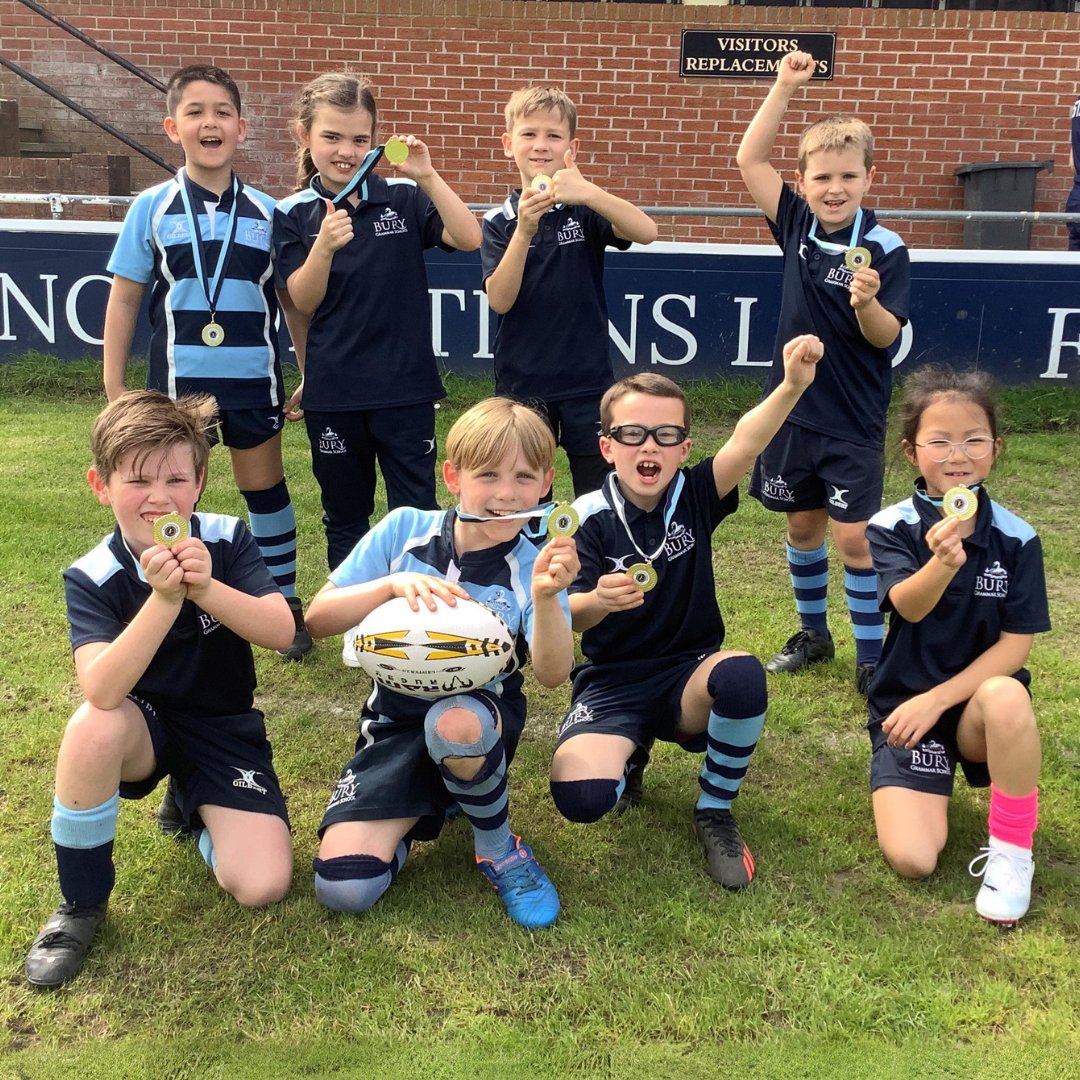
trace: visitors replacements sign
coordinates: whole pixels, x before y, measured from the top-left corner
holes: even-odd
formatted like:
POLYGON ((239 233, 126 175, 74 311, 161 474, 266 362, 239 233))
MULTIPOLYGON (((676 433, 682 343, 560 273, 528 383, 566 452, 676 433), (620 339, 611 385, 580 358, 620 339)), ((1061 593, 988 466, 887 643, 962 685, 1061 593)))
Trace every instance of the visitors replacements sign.
POLYGON ((764 31, 682 30, 680 75, 684 77, 743 78, 774 78, 780 61, 785 54, 795 51, 803 51, 811 54, 817 62, 812 80, 832 80, 834 71, 836 35, 831 33, 809 33, 798 31, 764 31))

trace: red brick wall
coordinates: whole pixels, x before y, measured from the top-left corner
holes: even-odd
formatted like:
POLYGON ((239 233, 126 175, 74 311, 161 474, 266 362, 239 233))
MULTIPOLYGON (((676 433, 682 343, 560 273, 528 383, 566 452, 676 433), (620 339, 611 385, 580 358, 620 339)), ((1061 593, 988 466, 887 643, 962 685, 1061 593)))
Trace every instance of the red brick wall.
MULTIPOLYGON (((742 131, 767 89, 770 80, 682 79, 677 73, 682 28, 797 29, 837 33, 836 78, 803 91, 782 134, 776 161, 790 171, 798 136, 805 124, 828 112, 855 111, 875 129, 879 167, 872 203, 883 208, 961 209, 964 191, 953 170, 962 163, 999 159, 1054 159, 1054 175, 1038 174, 1036 209, 1059 212, 1069 186, 1067 109, 1080 89, 1078 16, 1039 13, 728 7, 464 0, 246 0, 232 7, 205 0, 136 5, 98 0, 52 4, 52 11, 163 80, 179 65, 212 61, 230 70, 242 87, 251 134, 237 164, 244 178, 280 196, 290 189, 293 172, 290 118, 296 88, 315 73, 351 67, 375 82, 383 131, 417 132, 431 144, 438 167, 468 202, 497 203, 514 177, 498 146, 502 105, 511 91, 530 81, 557 81, 579 102, 583 172, 642 205, 746 206, 733 157, 742 131)), ((12 0, 0 0, 0 51, 172 161, 180 162, 161 130, 162 96, 12 0)), ((122 147, 38 91, 0 70, 0 96, 18 96, 23 115, 43 119, 47 138, 114 154, 122 147)), ((661 238, 765 242, 768 237, 761 222, 731 219, 709 226, 685 219, 661 219, 661 238)), ((960 246, 960 224, 897 222, 911 246, 960 246)), ((1035 226, 1034 245, 1063 248, 1064 226, 1035 226)), ((162 170, 136 158, 132 172, 136 188, 162 179, 162 170)))

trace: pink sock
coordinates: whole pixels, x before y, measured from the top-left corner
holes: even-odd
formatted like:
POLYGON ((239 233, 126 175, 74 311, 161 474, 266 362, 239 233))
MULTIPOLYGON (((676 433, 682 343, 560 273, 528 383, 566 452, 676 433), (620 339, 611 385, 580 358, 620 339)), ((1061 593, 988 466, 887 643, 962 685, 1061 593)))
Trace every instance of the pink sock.
POLYGON ((989 815, 989 833, 992 837, 1028 850, 1033 847, 1033 835, 1037 825, 1038 809, 1038 788, 1033 789, 1029 794, 1021 796, 1007 795, 992 784, 989 815))

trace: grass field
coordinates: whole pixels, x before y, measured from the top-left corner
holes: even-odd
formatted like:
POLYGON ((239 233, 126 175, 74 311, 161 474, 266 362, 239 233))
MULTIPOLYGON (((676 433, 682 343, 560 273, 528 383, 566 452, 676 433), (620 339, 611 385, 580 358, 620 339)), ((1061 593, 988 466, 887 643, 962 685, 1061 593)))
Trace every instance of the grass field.
MULTIPOLYGON (((366 678, 341 664, 338 643, 325 641, 300 665, 258 652, 259 690, 294 825, 297 867, 291 896, 269 911, 241 911, 217 888, 192 846, 157 834, 153 799, 122 805, 116 848, 117 882, 106 921, 80 977, 57 993, 34 993, 21 977, 25 948, 58 899, 48 827, 56 746, 78 697, 66 635, 60 572, 112 527, 83 481, 89 423, 101 405, 93 365, 55 365, 35 357, 0 370, 0 626, 0 822, 0 1077, 671 1077, 1080 1077, 1080 879, 1080 691, 1080 564, 1075 523, 1080 500, 1080 395, 1060 388, 1012 393, 1007 398, 1007 449, 989 485, 994 497, 1036 525, 1044 541, 1054 631, 1037 639, 1031 663, 1045 759, 1032 911, 1016 930, 1003 932, 977 919, 967 864, 985 837, 986 796, 957 783, 949 844, 937 875, 923 884, 901 881, 885 867, 872 836, 864 707, 851 682, 854 650, 835 565, 829 606, 838 659, 797 677, 771 677, 768 723, 736 809, 760 873, 746 894, 727 894, 711 883, 690 827, 699 759, 662 746, 646 775, 646 804, 635 813, 582 828, 561 820, 547 793, 547 762, 568 691, 530 687, 530 721, 511 775, 511 823, 534 845, 561 893, 564 913, 553 930, 529 934, 513 926, 472 865, 470 830, 459 819, 434 844, 418 846, 389 894, 363 919, 329 914, 314 901, 310 865, 327 794, 352 746, 366 678)), ((713 538, 716 576, 730 644, 767 657, 794 629, 778 519, 747 498, 713 538)), ((320 513, 303 431, 291 427, 285 439, 289 480, 301 523, 301 594, 310 597, 326 577, 320 513)), ((696 457, 715 449, 757 389, 729 384, 694 388, 696 457)), ((204 508, 241 514, 223 451, 214 452, 204 508)), ((454 380, 439 426, 488 389, 483 383, 454 380)), ((887 500, 905 496, 913 476, 896 457, 887 471, 887 500)))

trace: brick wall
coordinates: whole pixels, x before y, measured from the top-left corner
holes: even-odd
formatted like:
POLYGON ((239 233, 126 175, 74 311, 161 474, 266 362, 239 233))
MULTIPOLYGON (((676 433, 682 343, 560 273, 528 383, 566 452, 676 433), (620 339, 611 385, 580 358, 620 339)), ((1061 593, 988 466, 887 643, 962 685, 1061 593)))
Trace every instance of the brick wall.
MULTIPOLYGON (((642 205, 746 206, 733 158, 741 133, 767 89, 770 80, 682 79, 677 73, 682 28, 797 29, 837 33, 836 77, 802 92, 783 131, 777 161, 790 171, 799 132, 812 119, 834 111, 855 111, 875 129, 879 167, 872 203, 884 208, 961 209, 964 191, 952 172, 963 163, 1000 159, 1055 160, 1055 172, 1037 177, 1037 210, 1060 211, 1069 187, 1067 111, 1080 86, 1077 58, 1080 21, 1075 15, 1022 12, 956 12, 450 0, 249 0, 228 7, 208 0, 181 0, 177 6, 98 1, 53 3, 52 11, 161 79, 183 63, 213 61, 230 70, 241 85, 251 133, 238 162, 243 177, 279 196, 292 188, 290 117, 296 88, 316 73, 350 67, 375 82, 383 132, 417 132, 429 142, 441 171, 469 203, 499 202, 514 177, 498 145, 502 106, 510 91, 530 81, 560 82, 579 103, 583 172, 642 205)), ((0 51, 176 164, 176 151, 161 132, 162 96, 12 0, 0 0, 0 51)), ((18 97, 23 115, 43 120, 45 137, 95 151, 121 150, 113 140, 6 71, 0 71, 0 97, 18 97)), ((761 222, 731 219, 709 226, 696 219, 662 219, 661 238, 764 242, 768 237, 761 222)), ((961 225, 900 222, 910 246, 960 246, 961 225)), ((1034 247, 1063 248, 1064 226, 1035 226, 1034 247)), ((163 179, 160 168, 136 158, 131 163, 134 188, 163 179)))

